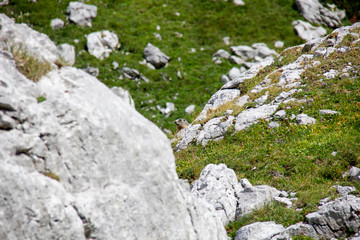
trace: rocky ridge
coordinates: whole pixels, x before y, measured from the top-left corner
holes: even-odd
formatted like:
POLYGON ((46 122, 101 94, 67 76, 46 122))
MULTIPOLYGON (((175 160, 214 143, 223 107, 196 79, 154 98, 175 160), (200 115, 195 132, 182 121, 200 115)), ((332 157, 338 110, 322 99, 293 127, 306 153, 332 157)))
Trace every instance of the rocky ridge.
POLYGON ((0 206, 0 239, 7 239, 223 239, 227 239, 226 233, 212 206, 201 200, 193 197, 185 183, 179 180, 176 174, 173 154, 168 139, 157 127, 135 111, 128 96, 118 89, 110 90, 98 80, 84 71, 70 67, 59 67, 56 63, 59 57, 56 46, 46 36, 35 31, 23 24, 17 24, 2 14, 0 18, 2 45, 0 55, 0 143, 0 158, 2 162, 0 170, 0 195, 2 199, 0 206), (18 71, 17 64, 9 50, 18 45, 22 46, 26 54, 52 65, 51 71, 35 83, 18 71))
MULTIPOLYGON (((280 114, 279 110, 282 111, 283 118, 296 119, 298 124, 313 124, 317 121, 310 116, 301 114, 297 116, 286 116, 286 109, 280 109, 279 108, 280 104, 285 104, 290 102, 307 103, 311 102, 311 99, 297 99, 292 96, 302 91, 303 83, 303 79, 302 74, 317 66, 330 57, 334 53, 345 54, 353 48, 358 48, 360 22, 353 25, 336 29, 330 34, 322 38, 314 39, 303 45, 293 47, 285 50, 276 61, 281 62, 289 52, 295 52, 297 57, 293 62, 287 62, 281 68, 276 68, 267 75, 262 74, 260 82, 246 93, 241 92, 238 87, 246 81, 252 81, 255 77, 259 78, 259 71, 272 64, 273 60, 262 62, 255 65, 224 85, 220 90, 213 95, 205 106, 203 110, 192 124, 187 128, 178 133, 173 142, 178 141, 174 150, 178 151, 185 148, 190 142, 202 143, 204 146, 210 140, 218 140, 222 138, 227 130, 234 128, 234 132, 242 131, 261 120, 271 121, 275 121, 280 114), (344 43, 348 37, 352 40, 348 43, 344 43), (212 117, 214 112, 219 112, 215 118, 212 117), (268 95, 271 92, 273 96, 268 95)), ((323 73, 324 79, 330 79, 340 75, 349 76, 347 72, 354 71, 354 66, 349 65, 342 69, 332 69, 328 72, 323 73)))

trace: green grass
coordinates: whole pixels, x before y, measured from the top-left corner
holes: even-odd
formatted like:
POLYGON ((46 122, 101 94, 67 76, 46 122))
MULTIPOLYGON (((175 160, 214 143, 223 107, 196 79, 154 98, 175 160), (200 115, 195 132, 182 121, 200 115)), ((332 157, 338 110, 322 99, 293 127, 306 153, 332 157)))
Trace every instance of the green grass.
POLYGON ((292 0, 255 0, 248 3, 244 6, 236 6, 231 2, 218 1, 164 0, 157 1, 133 0, 114 1, 106 0, 93 0, 86 2, 98 6, 98 14, 92 23, 92 28, 68 24, 62 29, 52 31, 50 24, 51 19, 60 18, 66 22, 66 9, 70 0, 54 1, 40 1, 36 3, 26 0, 13 0, 9 5, 0 9, 3 12, 15 18, 17 22, 25 22, 35 29, 48 35, 56 44, 67 43, 73 44, 76 48, 77 57, 75 66, 81 68, 89 65, 100 69, 99 79, 109 86, 120 86, 130 91, 138 111, 162 128, 167 128, 175 133, 176 127, 173 122, 178 118, 185 118, 189 121, 193 120, 194 116, 187 116, 183 110, 190 104, 195 104, 198 113, 208 100, 222 85, 220 79, 222 74, 226 73, 235 65, 225 61, 219 65, 212 63, 212 54, 221 48, 229 51, 229 47, 223 43, 222 38, 226 36, 231 37, 232 45, 251 44, 259 42, 265 42, 270 48, 274 48, 274 41, 283 40, 286 47, 304 42, 295 35, 291 22, 296 19, 301 19, 299 12, 294 8, 292 0), (121 43, 121 49, 111 54, 109 58, 100 61, 86 52, 79 56, 80 52, 86 49, 86 34, 106 29, 115 32, 118 36, 121 43), (158 70, 151 70, 137 62, 143 59, 142 52, 148 41, 158 47, 172 59, 168 67, 158 70), (112 61, 117 61, 121 68, 124 64, 129 67, 138 69, 143 75, 150 79, 149 83, 140 83, 125 79, 119 80, 120 73, 112 68, 112 61), (156 104, 164 107, 166 102, 173 102, 177 110, 167 118, 156 109, 156 104), (154 37, 155 32, 161 33, 163 41, 158 40, 154 37), (183 33, 183 37, 179 38, 175 36, 175 32, 183 33), (184 78, 179 79, 176 74, 179 70, 184 78), (189 53, 191 48, 195 48, 197 53, 189 53), (161 27, 160 31, 155 30, 157 25, 161 27), (74 39, 78 39, 80 43, 74 43, 74 39), (175 15, 177 11, 181 16, 175 15))
MULTIPOLYGON (((353 166, 360 167, 360 66, 360 60, 357 46, 349 45, 349 41, 345 37, 344 42, 352 48, 347 54, 334 53, 326 59, 318 58, 322 62, 319 66, 306 70, 301 76, 304 86, 301 92, 294 94, 298 98, 313 99, 304 104, 294 103, 280 105, 280 109, 286 110, 288 118, 292 114, 304 113, 317 119, 317 124, 310 126, 297 125, 295 120, 285 119, 280 121, 280 127, 273 129, 268 128, 268 122, 262 121, 246 130, 234 134, 231 130, 220 142, 211 142, 205 147, 192 145, 180 152, 176 153, 177 170, 180 177, 192 181, 198 178, 202 169, 209 163, 225 163, 229 168, 234 169, 239 179, 246 178, 253 184, 265 184, 273 186, 280 190, 297 193, 298 201, 295 202, 295 208, 302 208, 301 212, 297 212, 293 209, 288 210, 278 205, 270 205, 258 210, 231 224, 227 227, 229 234, 233 236, 238 228, 247 224, 257 221, 275 221, 286 226, 305 219, 305 215, 311 212, 316 211, 320 200, 326 197, 337 197, 334 185, 351 185, 360 190, 360 184, 342 179, 342 174, 353 166), (331 69, 342 71, 350 62, 354 69, 349 72, 349 77, 336 77, 332 79, 326 79, 321 75, 331 69), (320 115, 318 110, 329 109, 339 111, 341 115, 320 115)), ((255 78, 241 86, 244 94, 275 69, 297 58, 298 51, 288 53, 294 56, 279 65, 277 59, 274 65, 267 67, 255 78)))

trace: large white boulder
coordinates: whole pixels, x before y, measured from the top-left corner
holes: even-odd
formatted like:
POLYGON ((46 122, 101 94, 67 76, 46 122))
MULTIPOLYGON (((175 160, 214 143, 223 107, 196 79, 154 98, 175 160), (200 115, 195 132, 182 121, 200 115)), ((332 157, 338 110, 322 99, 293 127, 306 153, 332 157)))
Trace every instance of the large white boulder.
POLYGON ((97 58, 101 59, 109 57, 110 53, 120 47, 119 40, 116 34, 107 30, 102 31, 94 32, 87 36, 87 48, 90 54, 96 57, 97 58))
POLYGON ((307 22, 300 20, 295 20, 297 21, 293 21, 292 24, 293 25, 298 36, 303 39, 307 41, 309 41, 316 38, 319 38, 325 35, 326 34, 326 30, 322 27, 316 27, 307 22))
POLYGON ((70 2, 68 7, 67 10, 67 14, 69 14, 69 19, 76 24, 83 26, 87 26, 92 27, 92 22, 91 24, 92 19, 96 17, 97 13, 97 7, 93 5, 85 4, 81 2, 70 2))
POLYGON ((2 120, 11 122, 10 128, 0 130, 0 194, 2 198, 0 205, 0 239, 6 239, 183 239, 227 239, 226 233, 212 206, 202 200, 194 198, 178 179, 175 169, 175 161, 169 141, 162 131, 136 111, 127 103, 117 96, 97 79, 83 71, 70 67, 52 70, 36 84, 17 71, 16 64, 7 53, 0 52, 1 89, 0 107, 2 120), (37 101, 41 95, 43 101, 37 101))

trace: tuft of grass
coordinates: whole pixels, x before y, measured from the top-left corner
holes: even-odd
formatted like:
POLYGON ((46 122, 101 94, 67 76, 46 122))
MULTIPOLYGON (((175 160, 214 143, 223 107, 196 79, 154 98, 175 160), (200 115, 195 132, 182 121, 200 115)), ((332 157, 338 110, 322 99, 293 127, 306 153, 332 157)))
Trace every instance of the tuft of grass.
POLYGON ((45 101, 46 99, 46 97, 44 96, 41 96, 37 97, 37 102, 40 103, 45 101))
POLYGON ((18 70, 25 76, 29 79, 35 82, 39 81, 41 77, 45 75, 50 71, 52 70, 50 63, 46 62, 42 62, 26 53, 24 50, 18 49, 12 49, 11 51, 13 55, 18 70))
POLYGON ((57 181, 60 182, 60 177, 54 173, 50 171, 43 171, 45 172, 41 172, 44 176, 48 177, 57 181))

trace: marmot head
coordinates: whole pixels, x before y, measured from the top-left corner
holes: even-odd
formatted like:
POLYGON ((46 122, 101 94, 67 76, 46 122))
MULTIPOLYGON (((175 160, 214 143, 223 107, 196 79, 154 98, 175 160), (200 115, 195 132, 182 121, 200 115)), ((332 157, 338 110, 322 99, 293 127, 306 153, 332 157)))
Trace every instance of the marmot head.
POLYGON ((189 125, 188 121, 182 118, 175 120, 175 123, 177 127, 178 132, 179 131, 185 128, 189 125))

